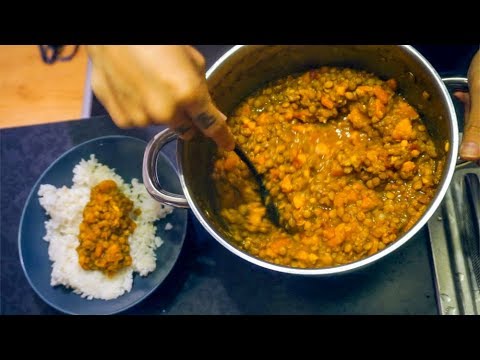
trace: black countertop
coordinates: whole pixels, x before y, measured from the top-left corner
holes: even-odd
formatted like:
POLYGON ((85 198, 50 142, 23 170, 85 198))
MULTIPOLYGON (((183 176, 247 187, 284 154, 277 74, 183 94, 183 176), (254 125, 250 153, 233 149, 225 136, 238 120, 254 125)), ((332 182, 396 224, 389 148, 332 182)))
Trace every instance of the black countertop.
MULTIPOLYGON (((369 267, 350 274, 326 278, 302 277, 268 271, 253 265, 235 256, 206 233, 190 211, 188 229, 184 247, 176 265, 163 284, 151 296, 124 314, 438 314, 437 310, 427 228, 423 228, 418 234, 398 250, 369 267)), ((42 301, 28 284, 20 265, 17 247, 18 228, 22 210, 31 188, 42 173, 58 156, 75 145, 95 137, 114 134, 124 134, 148 140, 162 127, 150 127, 146 129, 120 130, 106 115, 92 118, 52 124, 6 129, 0 131, 1 160, 0 167, 1 234, 0 261, 0 314, 59 314, 55 310, 42 301)), ((206 55, 208 66, 230 46, 205 46, 197 46, 206 55)), ((463 60, 463 66, 458 65, 456 75, 465 75, 468 62, 463 60)), ((462 60, 473 54, 473 46, 468 52, 464 50, 462 60)), ((173 158, 174 148, 170 147, 165 150, 169 157, 173 158)))

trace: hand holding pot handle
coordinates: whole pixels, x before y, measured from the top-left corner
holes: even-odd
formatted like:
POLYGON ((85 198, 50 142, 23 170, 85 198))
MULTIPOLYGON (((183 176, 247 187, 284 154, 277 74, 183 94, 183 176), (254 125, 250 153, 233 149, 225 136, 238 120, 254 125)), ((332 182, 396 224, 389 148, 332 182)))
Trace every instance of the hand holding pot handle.
POLYGON ((460 157, 465 160, 476 161, 480 161, 480 50, 474 57, 469 68, 468 77, 469 93, 460 91, 453 93, 457 98, 465 104, 465 127, 464 134, 460 150, 460 157))

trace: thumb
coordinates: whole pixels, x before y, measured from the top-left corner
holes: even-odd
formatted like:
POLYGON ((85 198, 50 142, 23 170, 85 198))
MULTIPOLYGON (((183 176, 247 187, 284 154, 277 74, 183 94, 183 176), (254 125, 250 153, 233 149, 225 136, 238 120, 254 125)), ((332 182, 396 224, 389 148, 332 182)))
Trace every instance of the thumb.
POLYGON ((194 103, 188 104, 186 108, 187 113, 196 127, 206 136, 211 138, 216 142, 219 147, 229 151, 234 149, 235 144, 233 135, 227 125, 226 121, 227 117, 214 105, 207 90, 204 96, 194 103))
POLYGON ((480 111, 478 108, 478 98, 471 97, 468 93, 460 92, 455 92, 454 95, 465 105, 465 122, 463 140, 460 149, 460 155, 463 160, 476 160, 480 159, 480 111))
POLYGON ((470 113, 467 121, 465 127, 464 134, 460 151, 460 155, 464 160, 480 160, 480 99, 471 97, 471 102, 470 113))
POLYGON ((454 94, 465 104, 466 108, 469 106, 469 113, 466 114, 464 135, 460 149, 460 155, 463 159, 475 161, 480 159, 480 51, 474 57, 470 66, 468 77, 469 79, 469 83, 470 97, 466 94, 458 96, 460 94, 454 94))

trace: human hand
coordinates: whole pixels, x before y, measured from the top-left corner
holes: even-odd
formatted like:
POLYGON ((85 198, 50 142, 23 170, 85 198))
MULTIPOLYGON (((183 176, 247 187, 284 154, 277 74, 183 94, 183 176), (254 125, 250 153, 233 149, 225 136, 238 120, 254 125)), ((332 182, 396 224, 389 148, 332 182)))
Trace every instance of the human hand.
POLYGON ((223 149, 234 150, 234 138, 226 123, 226 116, 215 107, 209 94, 205 76, 205 61, 202 55, 191 46, 143 46, 123 45, 119 46, 89 45, 87 51, 93 64, 92 77, 92 89, 99 100, 109 113, 115 123, 121 128, 134 126, 143 127, 152 124, 164 124, 172 128, 185 140, 191 139, 199 130, 205 135, 213 139, 223 149))
POLYGON ((465 160, 478 161, 480 165, 480 50, 474 57, 469 68, 468 76, 469 82, 469 93, 463 92, 455 92, 454 94, 460 101, 464 103, 465 109, 465 122, 463 138, 460 150, 460 157, 465 160))

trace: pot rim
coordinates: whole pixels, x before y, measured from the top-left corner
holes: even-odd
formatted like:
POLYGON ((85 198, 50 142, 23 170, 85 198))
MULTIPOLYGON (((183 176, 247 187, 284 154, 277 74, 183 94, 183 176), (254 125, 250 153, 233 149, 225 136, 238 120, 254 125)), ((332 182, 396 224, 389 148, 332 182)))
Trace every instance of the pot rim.
MULTIPOLYGON (((198 209, 194 206, 190 206, 196 218, 208 232, 212 236, 221 244, 233 253, 245 260, 249 262, 267 269, 279 272, 292 274, 312 276, 337 274, 350 272, 356 269, 361 268, 373 263, 398 249, 419 232, 432 216, 441 203, 451 182, 455 170, 458 153, 458 146, 459 140, 457 116, 455 110, 451 97, 441 77, 432 65, 414 48, 410 45, 394 45, 401 48, 406 52, 416 58, 427 68, 446 101, 450 114, 452 120, 449 125, 452 136, 450 140, 450 146, 451 150, 447 156, 446 165, 447 173, 442 185, 427 210, 413 227, 405 233, 397 240, 377 253, 361 260, 351 263, 334 267, 322 268, 307 268, 303 269, 277 265, 257 258, 233 246, 219 235, 206 221, 198 209)), ((235 45, 223 55, 210 67, 206 73, 207 80, 224 61, 242 48, 250 45, 235 45)), ((185 182, 182 166, 178 166, 180 180, 185 197, 190 205, 194 204, 185 182)), ((182 145, 183 141, 179 140, 177 146, 177 162, 181 164, 182 145)))

